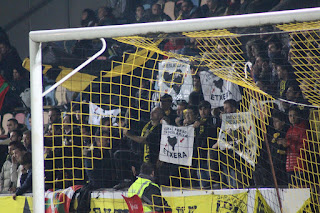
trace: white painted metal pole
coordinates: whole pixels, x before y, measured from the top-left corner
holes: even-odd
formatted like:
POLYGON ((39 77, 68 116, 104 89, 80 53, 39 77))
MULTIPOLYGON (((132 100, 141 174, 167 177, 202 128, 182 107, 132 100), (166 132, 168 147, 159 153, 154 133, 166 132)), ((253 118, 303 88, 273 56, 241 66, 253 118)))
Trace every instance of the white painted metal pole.
POLYGON ((30 58, 30 65, 31 87, 31 105, 32 123, 32 169, 33 167, 32 176, 33 208, 33 213, 45 213, 44 186, 44 153, 43 130, 43 114, 42 85, 42 74, 41 51, 41 44, 33 41, 29 38, 30 58))
POLYGON ((83 63, 67 75, 64 77, 59 81, 53 85, 42 94, 43 97, 49 93, 60 85, 72 76, 82 69, 90 63, 97 58, 105 51, 107 46, 106 43, 105 39, 101 38, 100 39, 102 43, 102 47, 100 51, 99 51, 88 59, 83 63))
POLYGON ((33 41, 40 42, 54 41, 87 39, 104 38, 108 38, 124 36, 130 36, 139 34, 144 35, 150 33, 167 33, 188 32, 206 30, 237 27, 242 27, 257 26, 269 24, 280 24, 284 23, 309 21, 318 20, 320 19, 320 7, 318 8, 314 8, 294 10, 271 12, 251 14, 207 18, 183 20, 176 21, 158 22, 134 24, 94 27, 88 31, 88 28, 78 28, 54 30, 34 31, 30 33, 30 37, 33 41))

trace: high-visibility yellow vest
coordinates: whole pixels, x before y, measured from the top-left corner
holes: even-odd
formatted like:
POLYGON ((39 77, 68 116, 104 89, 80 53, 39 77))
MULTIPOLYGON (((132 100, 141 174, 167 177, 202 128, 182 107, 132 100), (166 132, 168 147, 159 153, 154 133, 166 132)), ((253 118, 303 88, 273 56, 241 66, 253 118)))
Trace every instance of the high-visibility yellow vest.
MULTIPOLYGON (((159 186, 151 181, 151 180, 143 178, 138 177, 138 179, 132 184, 128 190, 128 197, 133 197, 131 196, 137 195, 141 198, 143 194, 145 189, 151 184, 159 188, 159 186)), ((148 205, 144 203, 143 202, 143 207, 144 213, 151 212, 153 212, 153 210, 152 206, 148 205)))

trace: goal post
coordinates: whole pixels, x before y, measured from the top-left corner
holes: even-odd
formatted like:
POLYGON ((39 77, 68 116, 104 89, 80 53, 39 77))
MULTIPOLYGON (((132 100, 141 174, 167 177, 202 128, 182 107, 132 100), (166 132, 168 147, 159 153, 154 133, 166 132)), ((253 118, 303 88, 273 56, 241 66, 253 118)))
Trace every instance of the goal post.
MULTIPOLYGON (((43 111, 42 58, 41 43, 46 42, 72 40, 94 39, 107 38, 114 38, 130 36, 141 36, 150 34, 165 33, 178 33, 235 28, 259 26, 273 24, 281 24, 299 22, 313 21, 320 20, 320 8, 313 8, 309 9, 305 9, 242 15, 197 19, 163 22, 122 25, 90 28, 82 28, 54 30, 32 31, 29 35, 30 61, 31 83, 31 102, 32 124, 32 144, 33 190, 33 210, 37 213, 44 212, 45 208, 45 203, 44 194, 45 190, 44 183, 44 151, 43 128, 43 111)), ((249 90, 244 92, 244 96, 249 97, 257 97, 257 101, 261 97, 259 94, 249 90)), ((246 179, 249 179, 251 175, 249 171, 248 174, 242 175, 241 183, 247 185, 246 179)), ((238 78, 245 78, 241 76, 231 76, 231 82, 238 82, 238 78)), ((221 71, 221 73, 217 72, 217 75, 224 75, 226 71, 221 71)), ((249 109, 251 107, 243 105, 243 108, 249 109)), ((240 169, 247 170, 251 170, 248 167, 240 169)), ((261 112, 260 106, 256 110, 261 112)), ((131 41, 123 41, 129 44, 131 41)), ((265 137, 258 134, 257 137, 265 137)), ((266 100, 269 98, 262 97, 266 100)), ((248 103, 250 102, 248 97, 248 103)))

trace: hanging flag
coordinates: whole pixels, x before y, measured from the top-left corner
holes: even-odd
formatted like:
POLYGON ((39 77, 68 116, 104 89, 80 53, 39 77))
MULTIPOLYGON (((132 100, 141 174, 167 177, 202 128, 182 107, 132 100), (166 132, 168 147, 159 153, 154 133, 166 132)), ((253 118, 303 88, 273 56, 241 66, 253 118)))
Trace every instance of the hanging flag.
POLYGON ((5 97, 5 96, 9 89, 9 85, 8 84, 2 76, 1 74, 0 77, 0 112, 2 108, 2 107, 5 97))

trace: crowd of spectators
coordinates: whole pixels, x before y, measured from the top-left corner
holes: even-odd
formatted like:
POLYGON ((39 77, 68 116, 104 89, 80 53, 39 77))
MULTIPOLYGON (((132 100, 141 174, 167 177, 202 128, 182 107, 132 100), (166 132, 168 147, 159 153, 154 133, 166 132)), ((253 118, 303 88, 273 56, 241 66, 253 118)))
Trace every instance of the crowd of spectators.
MULTIPOLYGON (((239 108, 239 103, 231 99, 225 101, 223 107, 212 108, 210 102, 205 100, 201 88, 200 77, 196 72, 193 78, 193 91, 187 100, 179 100, 174 107, 172 96, 166 94, 160 97, 159 105, 148 111, 142 109, 140 122, 133 119, 118 118, 115 122, 108 117, 101 120, 101 126, 92 128, 88 124, 88 116, 71 112, 65 108, 53 107, 49 109, 49 123, 44 127, 45 147, 46 189, 55 188, 64 188, 73 184, 87 185, 90 189, 107 188, 121 189, 129 186, 134 181, 142 162, 150 162, 156 168, 155 175, 159 184, 189 187, 213 187, 209 183, 213 181, 236 188, 242 188, 244 181, 239 179, 238 171, 225 166, 219 166, 218 161, 210 161, 212 165, 205 161, 200 162, 193 160, 190 172, 179 170, 179 166, 158 161, 161 132, 161 126, 164 122, 177 126, 193 126, 195 130, 193 158, 218 159, 223 162, 231 162, 233 167, 241 167, 236 159, 241 158, 231 149, 226 149, 219 152, 214 151, 210 153, 203 151, 207 148, 219 148, 219 144, 214 141, 207 143, 207 137, 218 138, 217 130, 221 127, 221 114, 226 113, 236 113, 239 108), (201 177, 201 181, 182 181, 175 179, 170 180, 170 176, 181 176, 195 180, 201 177), (220 169, 227 175, 221 176, 218 172, 208 173, 208 167, 216 171, 220 169), (130 130, 114 127, 130 127, 130 130), (85 173, 79 168, 86 168, 85 173)), ((267 138, 262 144, 269 143, 278 184, 287 186, 291 175, 297 175, 294 168, 301 168, 305 163, 297 161, 298 157, 304 159, 300 152, 304 145, 307 134, 310 105, 303 95, 303 85, 296 80, 293 66, 300 62, 292 60, 292 54, 298 47, 284 34, 272 34, 273 26, 264 26, 259 29, 262 34, 258 36, 251 36, 244 47, 250 67, 250 74, 259 88, 282 101, 273 109, 271 122, 267 129, 267 138)), ((112 4, 105 7, 100 7, 95 11, 91 9, 83 9, 81 17, 81 26, 86 27, 133 23, 151 22, 241 14, 319 6, 315 1, 275 0, 207 0, 206 4, 196 5, 190 0, 175 0, 174 18, 164 13, 165 1, 146 1, 129 8, 112 8, 112 4)), ((2 167, 0 179, 0 191, 14 193, 13 198, 31 190, 31 132, 23 125, 13 118, 7 121, 9 142, 7 156, 2 167)), ((10 88, 5 95, 1 111, 1 116, 17 107, 26 107, 21 100, 21 96, 29 86, 28 72, 22 67, 22 62, 16 50, 10 43, 5 33, 0 31, 0 69, 3 82, 7 82, 10 88)), ((162 44, 163 50, 174 53, 189 55, 200 55, 196 40, 178 36, 169 39, 162 44)), ((268 154, 264 146, 257 162, 256 173, 250 185, 272 186, 274 181, 269 179, 271 171, 270 164, 266 159, 268 154)), ((79 58, 85 58, 99 46, 95 41, 82 40, 76 42, 68 52, 79 58)), ((132 51, 132 47, 125 47, 114 41, 99 60, 116 59, 125 52, 132 51)), ((136 97, 151 96, 145 93, 144 88, 150 88, 151 80, 142 82, 136 97)), ((72 112, 89 113, 80 103, 72 106, 72 112)), ((135 112, 129 110, 122 112, 125 118, 137 116, 135 112)), ((315 69, 318 69, 316 60, 306 60, 306 64, 315 69)), ((137 101, 137 108, 144 107, 145 103, 137 101)), ((2 156, 7 151, 1 151, 2 156)), ((226 46, 226 42, 220 44, 226 46)), ((319 48, 318 44, 313 45, 319 48)))

